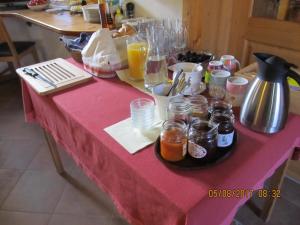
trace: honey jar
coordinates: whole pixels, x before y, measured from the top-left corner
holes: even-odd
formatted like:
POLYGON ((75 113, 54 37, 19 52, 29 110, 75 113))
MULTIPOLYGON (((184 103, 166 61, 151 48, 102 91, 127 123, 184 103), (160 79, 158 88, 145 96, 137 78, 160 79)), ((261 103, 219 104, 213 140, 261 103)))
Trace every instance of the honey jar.
POLYGON ((160 151, 162 158, 168 161, 172 161, 173 162, 182 160, 185 156, 186 155, 187 133, 187 127, 185 123, 172 120, 168 120, 163 123, 162 130, 160 136, 160 151))

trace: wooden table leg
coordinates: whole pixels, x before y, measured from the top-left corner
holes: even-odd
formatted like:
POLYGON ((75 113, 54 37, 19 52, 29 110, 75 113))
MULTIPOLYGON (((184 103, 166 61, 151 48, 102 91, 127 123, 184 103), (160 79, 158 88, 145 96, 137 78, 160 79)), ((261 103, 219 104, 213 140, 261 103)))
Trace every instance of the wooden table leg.
POLYGON ((51 153, 52 159, 55 165, 56 169, 59 174, 63 174, 64 173, 64 169, 59 153, 57 149, 57 146, 55 141, 51 135, 46 130, 42 130, 44 131, 44 135, 47 142, 50 153, 51 153))
MULTIPOLYGON (((272 190, 277 191, 275 190, 280 190, 283 182, 288 165, 289 161, 289 159, 288 159, 278 168, 270 179, 270 183, 269 190, 272 190)), ((260 217, 266 222, 267 222, 270 220, 277 198, 267 198, 265 202, 261 211, 260 217)))
MULTIPOLYGON (((266 199, 261 209, 254 203, 253 199, 251 199, 246 203, 249 208, 259 217, 263 219, 267 223, 270 219, 277 199, 275 196, 274 198, 269 195, 269 198, 266 199)), ((288 165, 289 160, 291 159, 287 159, 275 172, 270 179, 269 190, 272 194, 272 189, 276 195, 276 193, 277 189, 278 190, 280 190, 283 182, 288 165)), ((280 192, 278 191, 278 192, 280 195, 280 192)))

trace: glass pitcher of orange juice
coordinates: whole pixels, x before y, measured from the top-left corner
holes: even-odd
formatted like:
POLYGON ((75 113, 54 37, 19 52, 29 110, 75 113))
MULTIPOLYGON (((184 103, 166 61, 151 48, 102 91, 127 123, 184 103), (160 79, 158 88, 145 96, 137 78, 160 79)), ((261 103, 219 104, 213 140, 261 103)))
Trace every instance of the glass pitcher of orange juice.
POLYGON ((145 67, 147 56, 148 46, 147 42, 140 33, 136 35, 132 36, 127 39, 127 52, 128 56, 129 72, 129 79, 134 80, 143 80, 144 78, 145 71, 145 67))

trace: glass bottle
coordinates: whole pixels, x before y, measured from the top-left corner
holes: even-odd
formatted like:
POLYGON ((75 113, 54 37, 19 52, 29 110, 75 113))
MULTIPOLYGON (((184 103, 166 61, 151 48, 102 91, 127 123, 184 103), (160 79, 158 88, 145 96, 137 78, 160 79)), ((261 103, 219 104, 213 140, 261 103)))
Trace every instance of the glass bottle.
POLYGON ((199 119, 193 121, 190 126, 188 137, 188 152, 190 156, 191 156, 193 160, 202 161, 210 160, 214 158, 217 151, 217 144, 218 128, 217 124, 214 123, 210 121, 199 120, 199 119))
POLYGON ((187 136, 186 132, 187 128, 186 129, 186 124, 184 123, 177 122, 173 120, 168 120, 163 123, 162 130, 160 136, 160 151, 162 158, 168 161, 173 161, 173 162, 182 160, 185 157, 186 153, 187 136))
POLYGON ((190 122, 191 116, 191 107, 188 100, 180 96, 176 96, 178 97, 171 98, 169 102, 168 111, 168 119, 172 119, 176 121, 183 121, 188 124, 190 122))
POLYGON ((112 14, 112 0, 107 0, 106 3, 106 19, 108 26, 108 27, 110 30, 114 29, 115 26, 112 14))
POLYGON ((106 5, 105 0, 98 0, 99 10, 100 15, 101 23, 102 28, 108 28, 108 26, 106 14, 106 5))
POLYGON ((166 57, 166 46, 164 45, 165 39, 165 31, 163 26, 157 25, 151 25, 145 30, 147 31, 148 53, 147 58, 146 71, 144 79, 144 84, 147 89, 151 91, 152 88, 157 85, 163 83, 167 83, 168 79, 168 71, 166 57))

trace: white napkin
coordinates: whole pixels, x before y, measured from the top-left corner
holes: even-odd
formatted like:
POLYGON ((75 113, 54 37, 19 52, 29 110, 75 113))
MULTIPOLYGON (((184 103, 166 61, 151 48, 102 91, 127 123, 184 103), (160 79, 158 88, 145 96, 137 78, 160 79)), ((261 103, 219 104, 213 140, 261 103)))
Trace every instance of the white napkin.
POLYGON ((113 138, 121 145, 131 154, 133 154, 151 144, 155 142, 158 137, 160 133, 161 123, 158 118, 157 111, 155 114, 155 120, 153 128, 146 132, 141 132, 136 129, 133 128, 131 124, 131 118, 128 118, 104 129, 105 133, 106 132, 113 138))
POLYGON ((123 70, 118 70, 116 71, 117 75, 121 81, 123 81, 129 84, 135 88, 147 94, 149 94, 149 92, 147 92, 144 86, 144 82, 143 80, 141 81, 134 81, 129 79, 129 69, 125 69, 123 70))

